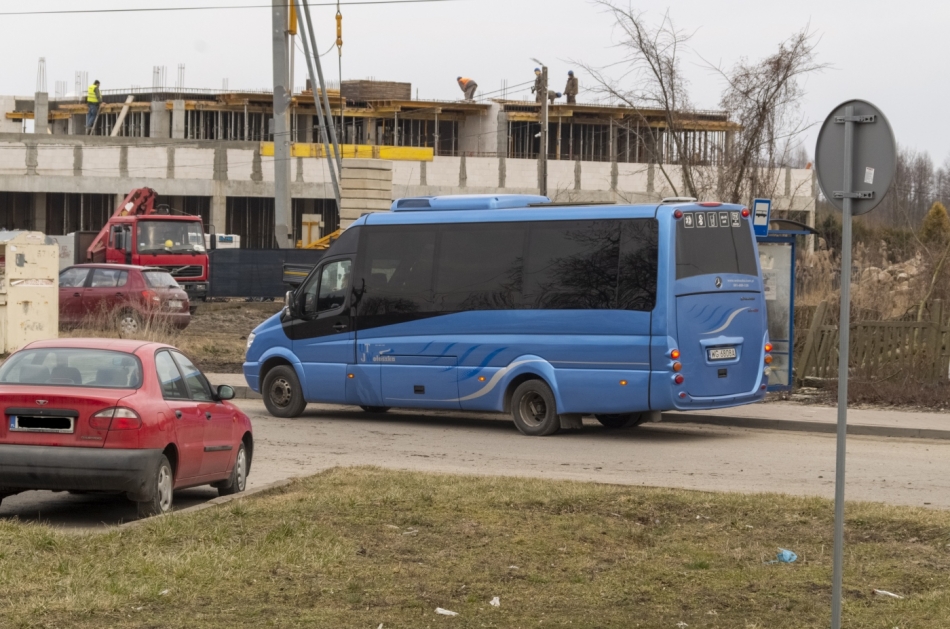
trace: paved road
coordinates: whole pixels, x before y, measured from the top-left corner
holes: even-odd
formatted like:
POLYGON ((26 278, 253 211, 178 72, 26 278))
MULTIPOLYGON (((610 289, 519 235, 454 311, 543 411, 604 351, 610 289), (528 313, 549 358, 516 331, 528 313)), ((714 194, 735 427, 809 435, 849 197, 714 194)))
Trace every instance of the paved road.
MULTIPOLYGON (((249 487, 261 486, 284 478, 311 474, 333 466, 374 465, 396 469, 476 474, 524 476, 709 490, 766 491, 833 497, 835 435, 683 424, 649 424, 630 431, 608 432, 591 420, 582 430, 545 438, 521 437, 511 422, 498 416, 439 412, 393 411, 384 415, 370 415, 348 407, 312 405, 299 420, 281 420, 270 417, 259 400, 241 400, 238 405, 253 417, 257 447, 249 487)), ((855 436, 849 438, 847 499, 880 501, 898 504, 950 508, 950 445, 947 441, 855 436)), ((32 492, 6 499, 0 507, 0 519, 14 517, 26 520, 42 520, 68 527, 86 527, 134 519, 134 507, 120 498, 32 492)), ((201 488, 175 494, 178 507, 199 503, 216 495, 213 489, 201 488)))

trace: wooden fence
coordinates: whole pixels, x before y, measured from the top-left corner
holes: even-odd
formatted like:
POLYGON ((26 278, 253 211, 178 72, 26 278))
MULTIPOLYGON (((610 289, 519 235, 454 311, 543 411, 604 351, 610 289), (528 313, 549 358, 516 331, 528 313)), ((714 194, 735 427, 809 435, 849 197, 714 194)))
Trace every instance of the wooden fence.
MULTIPOLYGON (((931 305, 932 318, 928 321, 865 321, 851 323, 849 368, 851 374, 866 379, 885 379, 900 375, 912 376, 928 382, 947 381, 950 368, 950 327, 945 326, 943 304, 938 300, 931 305)), ((828 325, 829 307, 827 302, 821 302, 812 316, 804 346, 797 360, 796 379, 801 384, 806 378, 837 379, 838 361, 838 325, 828 325)))

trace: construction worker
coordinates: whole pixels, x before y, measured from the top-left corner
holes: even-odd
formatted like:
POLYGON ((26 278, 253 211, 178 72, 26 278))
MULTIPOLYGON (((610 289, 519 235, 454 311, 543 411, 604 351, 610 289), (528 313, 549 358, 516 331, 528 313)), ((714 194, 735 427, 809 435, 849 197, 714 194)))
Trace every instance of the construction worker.
POLYGON ((573 71, 569 71, 567 83, 564 92, 568 104, 576 103, 576 96, 578 93, 578 79, 574 75, 573 71))
POLYGON ((457 77, 457 81, 464 94, 465 100, 470 101, 474 100, 474 95, 477 88, 477 83, 471 79, 460 76, 457 77))
POLYGON ((88 108, 86 122, 86 126, 87 130, 92 127, 96 120, 99 108, 102 102, 102 98, 100 90, 100 80, 95 80, 93 84, 88 87, 87 98, 86 100, 88 108))
POLYGON ((548 93, 547 93, 550 104, 552 105, 554 104, 556 99, 561 97, 563 95, 559 92, 556 92, 552 90, 548 90, 548 93))
POLYGON ((543 96, 542 73, 540 68, 535 68, 534 71, 536 77, 535 80, 534 85, 531 90, 531 92, 536 94, 536 103, 542 103, 543 96))

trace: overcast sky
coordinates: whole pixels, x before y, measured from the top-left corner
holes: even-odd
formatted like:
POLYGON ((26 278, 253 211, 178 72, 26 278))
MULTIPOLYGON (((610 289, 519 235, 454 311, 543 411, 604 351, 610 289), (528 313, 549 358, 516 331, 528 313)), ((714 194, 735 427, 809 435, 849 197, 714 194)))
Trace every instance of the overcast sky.
MULTIPOLYGON (((702 58, 728 66, 742 57, 758 60, 774 51, 780 41, 807 24, 820 35, 819 60, 833 67, 808 79, 803 114, 818 124, 835 105, 850 98, 868 99, 886 112, 900 145, 928 151, 938 165, 950 155, 950 118, 942 112, 948 99, 946 27, 950 20, 950 2, 909 0, 900 3, 871 0, 856 2, 802 0, 792 3, 731 0, 641 0, 635 5, 657 21, 668 8, 678 27, 696 32, 683 59, 694 102, 704 108, 716 108, 723 85, 704 65, 702 58)), ((482 93, 533 79, 533 56, 549 64, 554 88, 559 88, 573 59, 602 67, 618 57, 611 45, 618 40, 610 17, 588 0, 461 0, 450 2, 380 6, 344 6, 343 79, 371 78, 411 82, 422 99, 454 99, 462 96, 454 79, 460 74, 475 78, 482 93)), ((48 90, 52 96, 58 79, 73 89, 75 70, 85 70, 106 89, 151 85, 153 65, 167 66, 167 85, 174 85, 178 63, 186 64, 186 87, 220 88, 225 77, 231 89, 272 87, 270 13, 267 8, 184 12, 24 16, 0 15, 0 94, 30 94, 35 90, 38 57, 46 57, 48 90)), ((0 0, 0 11, 268 4, 265 0, 0 0)), ((331 46, 335 37, 334 8, 314 6, 313 13, 321 53, 331 46)), ((338 78, 336 51, 324 57, 326 75, 338 78)), ((298 53, 296 85, 305 83, 305 67, 298 53)), ((805 142, 809 155, 814 155, 815 129, 805 142)), ((578 72, 583 91, 587 78, 578 72)))

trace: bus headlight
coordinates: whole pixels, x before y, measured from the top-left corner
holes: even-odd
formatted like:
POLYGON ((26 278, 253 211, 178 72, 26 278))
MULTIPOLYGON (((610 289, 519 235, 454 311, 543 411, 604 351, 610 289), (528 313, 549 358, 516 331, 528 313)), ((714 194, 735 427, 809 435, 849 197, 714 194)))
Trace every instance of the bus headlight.
POLYGON ((249 351, 254 341, 256 336, 254 332, 252 332, 248 335, 247 340, 247 344, 246 349, 249 351))

